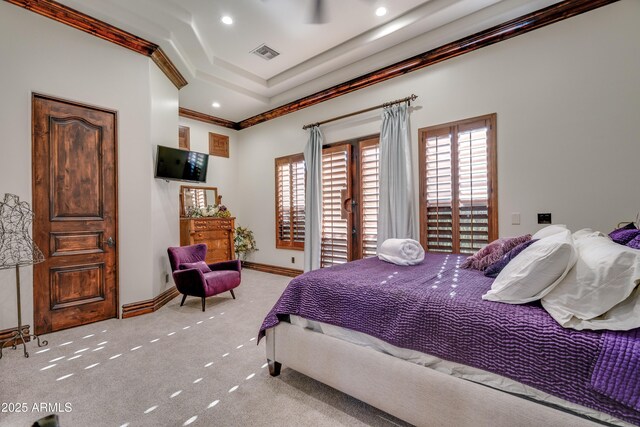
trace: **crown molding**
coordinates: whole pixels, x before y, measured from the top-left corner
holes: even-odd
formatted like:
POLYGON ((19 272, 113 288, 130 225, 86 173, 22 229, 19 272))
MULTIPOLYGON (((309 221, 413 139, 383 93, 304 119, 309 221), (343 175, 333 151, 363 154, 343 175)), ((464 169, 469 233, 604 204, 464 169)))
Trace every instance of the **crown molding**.
POLYGON ((175 86, 179 89, 183 87, 188 83, 175 66, 158 45, 141 38, 107 23, 52 0, 4 0, 10 3, 77 29, 97 37, 151 58, 175 86))
POLYGON ((173 83, 177 89, 180 89, 188 84, 187 80, 181 74, 173 63, 166 55, 164 51, 158 46, 156 50, 152 53, 150 57, 153 61, 159 68, 169 79, 173 83))
POLYGON ((329 100, 438 63, 529 32, 615 2, 620 0, 567 0, 514 19, 469 36, 388 66, 291 102, 241 121, 237 124, 239 129, 244 129, 329 100))
MULTIPOLYGON (((561 2, 514 19, 488 29, 355 78, 251 117, 236 123, 231 121, 184 108, 179 108, 180 116, 191 119, 236 130, 244 129, 376 84, 482 48, 601 7, 620 0, 566 0, 561 2)), ((179 89, 185 86, 187 82, 159 46, 97 19, 51 0, 4 0, 10 3, 24 8, 144 55, 150 57, 175 85, 179 89)))
POLYGON ((227 128, 235 130, 239 130, 238 123, 228 120, 213 116, 203 113, 181 107, 179 109, 179 116, 182 117, 194 120, 227 128))

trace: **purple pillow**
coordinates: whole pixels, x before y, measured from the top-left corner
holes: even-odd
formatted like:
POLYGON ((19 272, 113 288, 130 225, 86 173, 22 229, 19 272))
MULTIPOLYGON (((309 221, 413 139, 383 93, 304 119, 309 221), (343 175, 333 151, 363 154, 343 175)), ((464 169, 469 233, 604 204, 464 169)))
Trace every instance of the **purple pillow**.
POLYGON ((192 269, 198 269, 204 274, 212 271, 206 263, 205 261, 197 261, 199 262, 189 263, 183 263, 179 265, 179 269, 181 270, 192 269))
POLYGON ((465 260, 460 267, 465 268, 470 268, 482 271, 486 270, 490 265, 500 260, 502 256, 518 245, 531 240, 531 234, 510 238, 503 238, 495 240, 465 260))
POLYGON ((528 247, 540 239, 533 239, 520 244, 515 247, 505 254, 497 261, 489 266, 485 271, 484 275, 488 277, 496 278, 500 272, 504 269, 509 262, 528 247))
POLYGON ((615 242, 622 245, 626 245, 640 235, 640 229, 632 228, 621 228, 610 232, 609 237, 615 242))
POLYGON ((635 237, 635 238, 628 242, 626 246, 631 247, 631 248, 640 250, 640 235, 639 235, 635 237))
POLYGON ((486 257, 495 252, 499 251, 504 243, 505 239, 497 239, 487 245, 478 251, 474 254, 465 259, 461 265, 461 268, 467 268, 478 269, 478 266, 481 259, 486 257))

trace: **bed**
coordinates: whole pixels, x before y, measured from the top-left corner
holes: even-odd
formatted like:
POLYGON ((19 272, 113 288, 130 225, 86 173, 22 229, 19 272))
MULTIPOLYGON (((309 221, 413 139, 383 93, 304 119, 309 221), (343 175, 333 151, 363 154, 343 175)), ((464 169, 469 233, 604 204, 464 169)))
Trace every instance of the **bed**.
POLYGON ((293 280, 265 319, 260 331, 260 338, 265 337, 270 373, 275 376, 283 365, 298 371, 374 406, 414 425, 437 426, 552 426, 640 425, 640 332, 578 331, 560 327, 537 302, 521 305, 504 304, 480 299, 494 281, 477 271, 460 269, 461 256, 429 253, 422 264, 415 266, 399 266, 371 258, 308 273, 293 280), (477 371, 475 377, 454 376, 416 362, 415 357, 400 358, 396 352, 410 351, 477 371), (385 345, 381 348, 334 334, 321 333, 322 325, 372 337, 385 345), (513 387, 495 386, 503 378, 513 387), (484 372, 489 380, 481 379, 484 372))

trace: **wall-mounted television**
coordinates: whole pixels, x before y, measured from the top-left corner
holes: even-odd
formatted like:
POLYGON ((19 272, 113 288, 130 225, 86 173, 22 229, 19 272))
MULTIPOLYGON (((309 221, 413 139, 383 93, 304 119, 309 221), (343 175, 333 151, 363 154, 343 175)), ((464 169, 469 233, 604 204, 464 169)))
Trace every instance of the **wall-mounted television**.
POLYGON ((207 154, 168 147, 158 145, 156 159, 155 177, 161 179, 194 182, 206 182, 208 160, 209 156, 207 154))

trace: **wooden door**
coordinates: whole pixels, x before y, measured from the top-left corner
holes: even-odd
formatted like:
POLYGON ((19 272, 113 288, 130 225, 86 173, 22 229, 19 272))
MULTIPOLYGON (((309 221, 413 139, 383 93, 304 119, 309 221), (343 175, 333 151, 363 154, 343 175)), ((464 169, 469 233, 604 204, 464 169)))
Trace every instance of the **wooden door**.
POLYGON ((117 267, 117 191, 116 114, 113 112, 34 95, 32 120, 33 166, 34 240, 45 255, 46 261, 34 267, 34 308, 35 330, 38 335, 118 316, 117 267))

